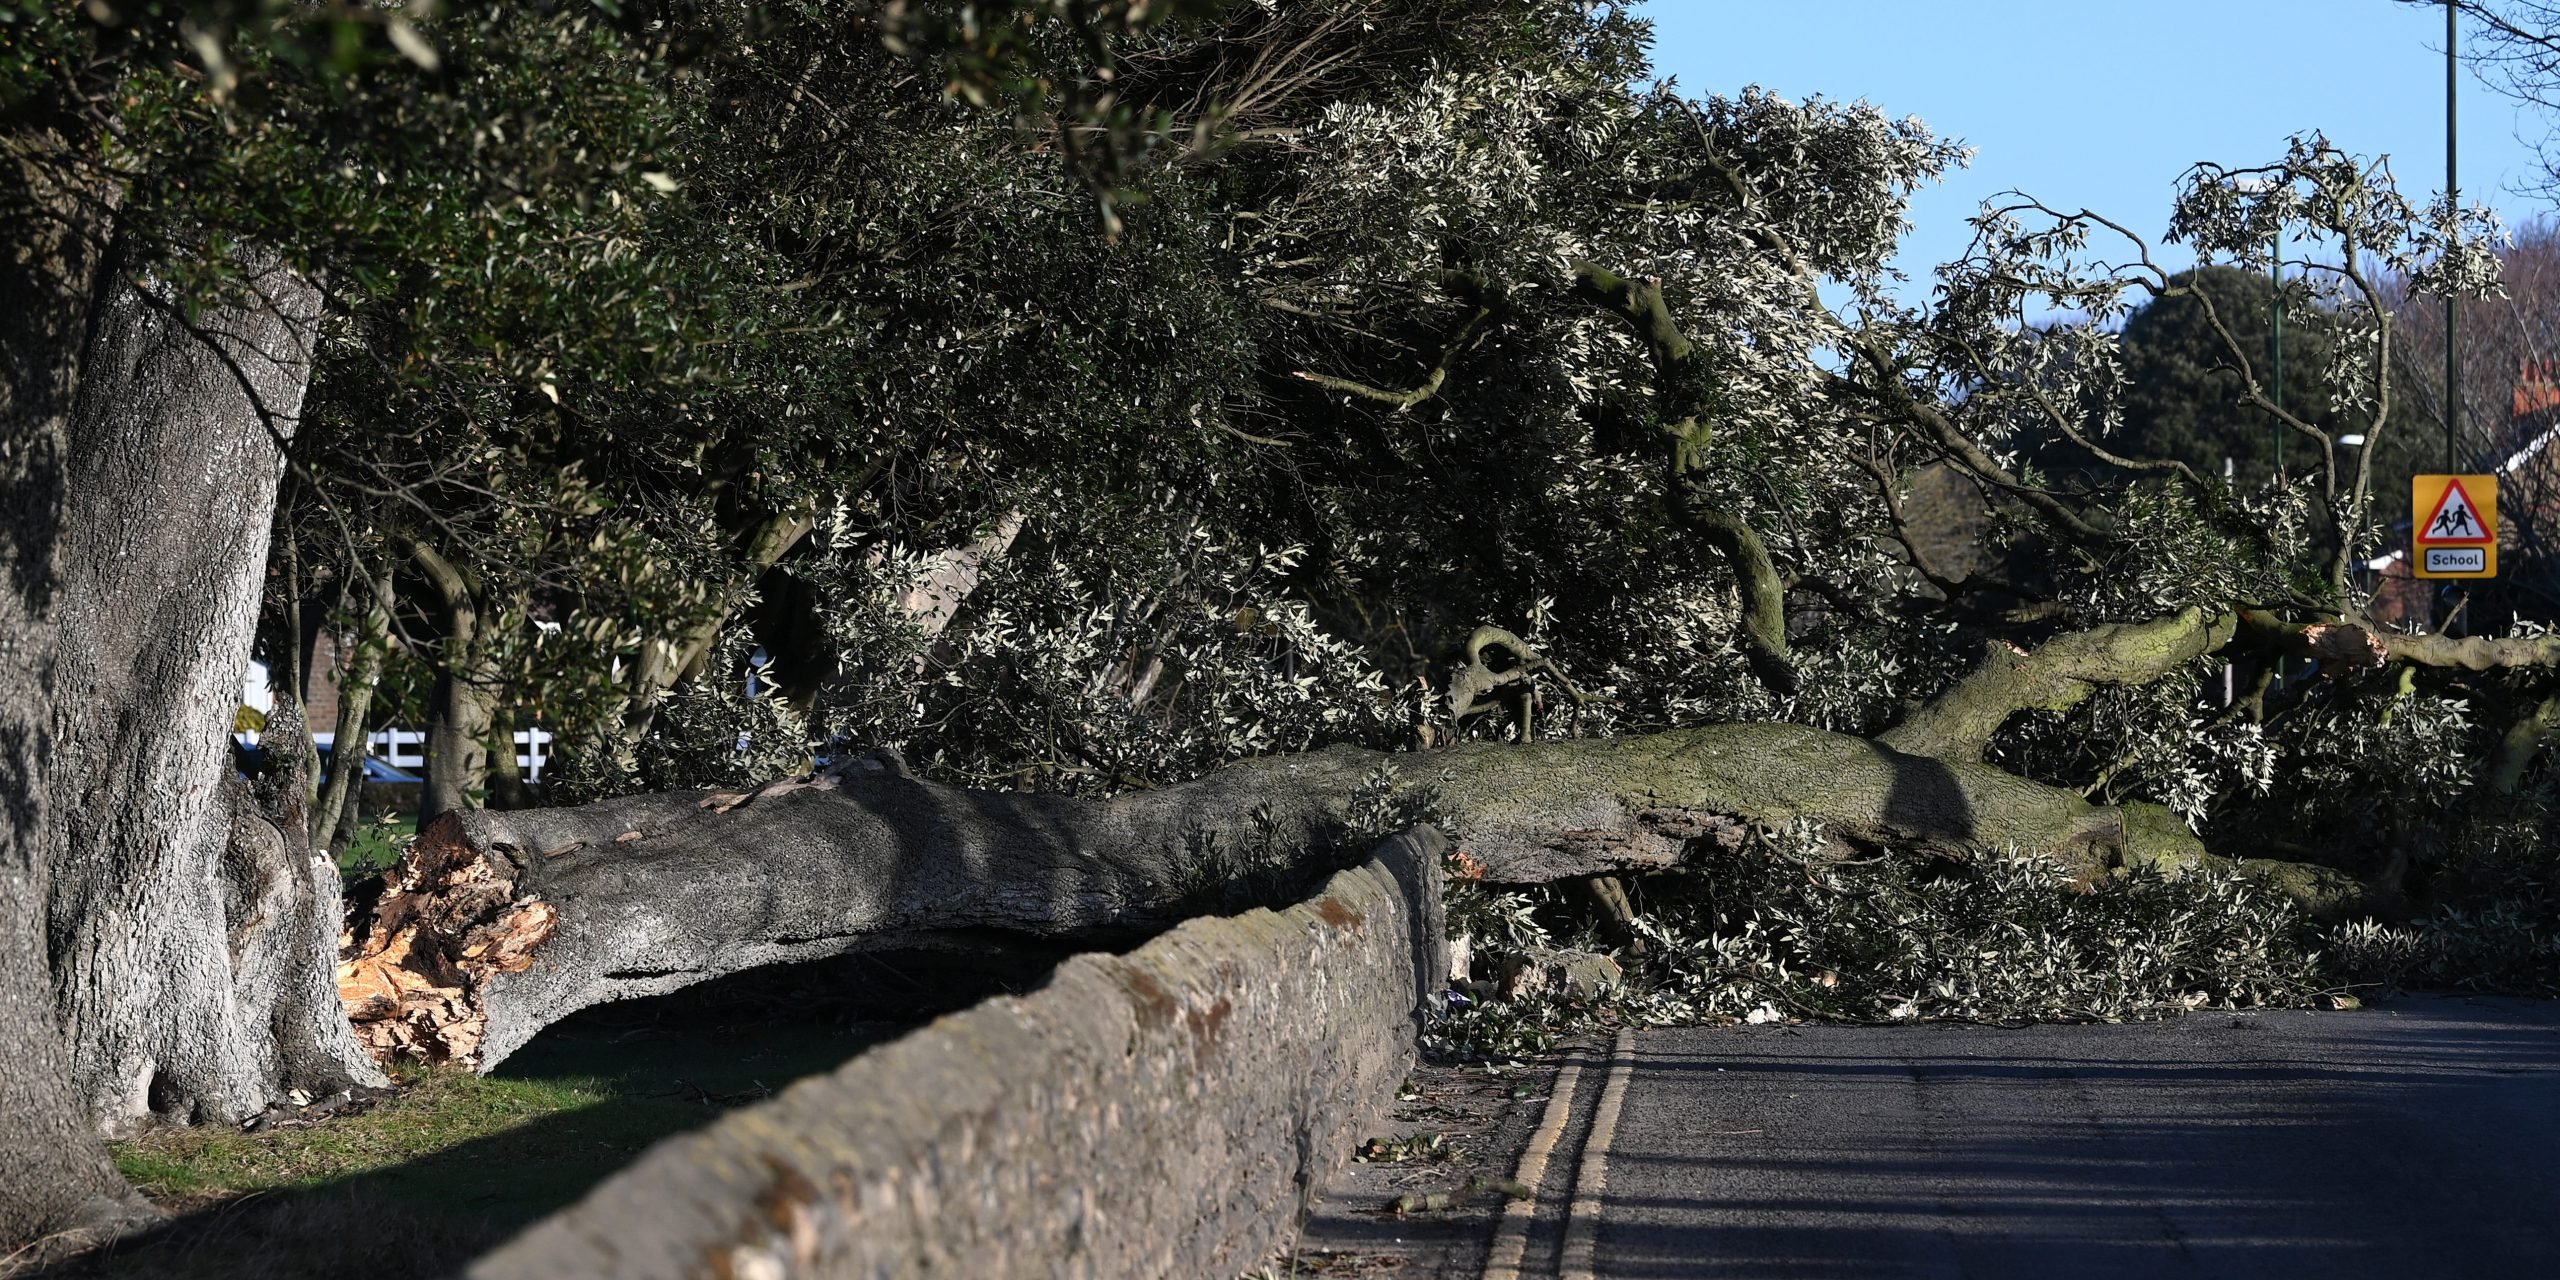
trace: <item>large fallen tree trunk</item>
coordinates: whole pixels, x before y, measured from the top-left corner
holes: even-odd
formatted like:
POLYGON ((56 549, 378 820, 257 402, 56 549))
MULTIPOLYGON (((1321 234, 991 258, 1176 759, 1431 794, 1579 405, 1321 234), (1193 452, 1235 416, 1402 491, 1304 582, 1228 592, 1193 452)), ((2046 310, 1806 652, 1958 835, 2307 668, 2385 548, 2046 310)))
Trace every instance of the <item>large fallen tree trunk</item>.
MULTIPOLYGON (((360 913, 345 937, 340 989, 361 1036, 378 1055, 409 1054, 489 1069, 559 1017, 600 1002, 665 993, 739 970, 865 950, 982 945, 992 934, 1111 943, 1139 939, 1236 896, 1277 897, 1334 868, 1353 831, 1354 798, 1386 767, 1398 792, 1436 789, 1438 816, 1457 832, 1467 873, 1505 884, 1674 867, 1693 840, 1740 840, 1747 826, 1814 818, 1843 843, 1961 857, 2010 850, 2050 854, 2091 878, 2134 864, 2185 868, 2209 857, 2178 822, 2151 806, 2103 807, 1981 764, 1906 755, 1864 740, 1786 724, 1720 726, 1639 737, 1393 755, 1344 748, 1247 762, 1190 783, 1103 800, 969 790, 915 779, 887 752, 751 794, 649 794, 569 809, 453 813, 428 826, 374 906, 360 913)), ((2337 893, 2343 884, 2302 868, 2295 876, 2315 892, 2337 893)))

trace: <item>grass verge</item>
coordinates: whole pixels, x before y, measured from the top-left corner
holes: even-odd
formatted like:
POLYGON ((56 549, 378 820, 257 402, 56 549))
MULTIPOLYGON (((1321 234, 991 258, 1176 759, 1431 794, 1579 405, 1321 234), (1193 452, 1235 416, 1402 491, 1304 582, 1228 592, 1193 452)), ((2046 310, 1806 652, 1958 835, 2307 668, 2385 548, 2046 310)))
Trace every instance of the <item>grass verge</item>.
POLYGON ((307 1128, 249 1132, 214 1126, 162 1129, 111 1146, 119 1167, 136 1186, 177 1216, 170 1226, 87 1256, 46 1274, 83 1277, 315 1277, 444 1274, 540 1216, 566 1205, 655 1143, 770 1095, 794 1079, 831 1068, 897 1030, 894 1026, 631 1029, 600 1022, 555 1028, 486 1078, 449 1070, 407 1069, 398 1092, 364 1113, 334 1117, 307 1128))

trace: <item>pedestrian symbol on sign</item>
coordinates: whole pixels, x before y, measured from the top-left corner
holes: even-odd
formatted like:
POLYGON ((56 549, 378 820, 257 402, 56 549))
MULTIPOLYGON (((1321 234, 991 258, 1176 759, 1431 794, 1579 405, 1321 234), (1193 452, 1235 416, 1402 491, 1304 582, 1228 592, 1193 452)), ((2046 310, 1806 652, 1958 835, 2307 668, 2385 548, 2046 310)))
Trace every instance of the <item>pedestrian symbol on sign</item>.
POLYGON ((2451 478, 2420 536, 2422 543, 2472 543, 2492 540, 2493 536, 2475 508, 2460 478, 2451 478))
POLYGON ((2432 538, 2472 537, 2476 528, 2468 503, 2461 498, 2457 488, 2449 493, 2449 500, 2441 510, 2430 532, 2432 538))

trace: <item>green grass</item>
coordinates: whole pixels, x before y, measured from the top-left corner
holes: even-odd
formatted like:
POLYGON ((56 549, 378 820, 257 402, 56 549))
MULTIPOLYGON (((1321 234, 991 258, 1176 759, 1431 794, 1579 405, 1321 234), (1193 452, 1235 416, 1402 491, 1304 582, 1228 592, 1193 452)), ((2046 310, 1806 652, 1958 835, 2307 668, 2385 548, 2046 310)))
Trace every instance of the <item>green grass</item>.
MULTIPOLYGON (((600 1146, 611 1135, 643 1139, 678 1130, 689 1116, 670 1115, 652 1099, 620 1097, 603 1078, 479 1078, 459 1071, 403 1072, 402 1093, 367 1113, 330 1121, 310 1129, 249 1133, 210 1127, 165 1130, 114 1146, 118 1165, 136 1186, 156 1198, 172 1199, 319 1186, 360 1175, 395 1184, 413 1184, 420 1200, 438 1201, 432 1167, 406 1168, 472 1142, 490 1141, 537 1120, 593 1111, 583 1124, 553 1126, 595 1130, 588 1143, 600 1146), (634 1112, 672 1123, 631 1125, 634 1112)), ((505 1141, 546 1174, 578 1154, 577 1139, 537 1139, 527 1133, 505 1141)))
POLYGON ((399 1093, 363 1114, 333 1118, 309 1128, 248 1133, 225 1127, 168 1128, 111 1145, 119 1167, 138 1188, 182 1216, 172 1228, 87 1260, 68 1274, 104 1276, 316 1276, 378 1273, 385 1233, 401 1240, 394 1274, 433 1274, 488 1247, 534 1219, 568 1204, 655 1143, 776 1092, 793 1079, 830 1069, 895 1030, 883 1023, 844 1028, 758 1026, 627 1031, 607 1026, 559 1029, 530 1045, 487 1078, 445 1069, 404 1071, 399 1093), (351 1233, 375 1243, 358 1248, 341 1238, 351 1233))
POLYGON ((566 1203, 661 1138, 696 1127, 733 1106, 757 1100, 801 1076, 833 1068, 877 1036, 816 1029, 761 1028, 618 1043, 605 1034, 560 1034, 536 1042, 486 1078, 448 1069, 404 1072, 401 1093, 363 1114, 333 1119, 310 1128, 249 1133, 209 1126, 161 1130, 113 1146, 120 1167, 147 1195, 176 1200, 347 1183, 434 1211, 525 1221, 566 1203))

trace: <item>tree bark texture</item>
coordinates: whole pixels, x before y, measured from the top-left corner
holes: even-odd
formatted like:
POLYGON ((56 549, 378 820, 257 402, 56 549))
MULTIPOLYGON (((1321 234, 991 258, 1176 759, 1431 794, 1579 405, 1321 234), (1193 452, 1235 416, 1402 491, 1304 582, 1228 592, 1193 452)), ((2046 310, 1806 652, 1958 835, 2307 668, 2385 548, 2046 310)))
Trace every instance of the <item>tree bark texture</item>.
POLYGON ((1438 816, 1459 838, 1458 874, 1513 884, 1677 866, 1693 841, 1740 841, 1746 826, 1818 818, 1837 841, 1964 857, 2012 849, 2052 854, 2092 878, 2132 864, 2191 867, 2209 856, 2166 810, 2102 807, 1982 764, 1904 755, 1868 741, 1788 724, 1725 725, 1625 739, 1463 746, 1395 756, 1347 748, 1246 762, 1189 783, 1099 800, 963 789, 911 778, 888 752, 747 794, 690 792, 629 797, 576 808, 451 814, 424 830, 374 910, 351 925, 339 972, 341 995, 369 1047, 490 1069, 558 1017, 600 1002, 659 994, 742 969, 872 949, 971 944, 991 932, 1107 942, 1148 935, 1253 886, 1270 892, 1333 868, 1335 852, 1354 853, 1353 798, 1384 765, 1399 792, 1436 791, 1438 816))
POLYGON ((487 807, 505 810, 521 810, 535 807, 539 802, 526 781, 516 751, 515 720, 511 712, 503 708, 493 708, 489 722, 487 785, 487 807))
POLYGON ((0 296, 10 301, 0 308, 0 1040, 9 1057, 0 1074, 0 1251, 66 1232, 110 1232, 154 1216, 115 1170, 79 1103, 56 1013, 45 932, 47 834, 56 809, 51 780, 58 758, 51 715, 61 676, 59 549, 66 495, 70 423, 78 392, 81 351, 102 272, 103 242, 118 192, 109 184, 82 181, 79 157, 86 135, 68 120, 47 121, 30 108, 19 127, 0 137, 0 296))
POLYGON ((341 915, 336 868, 308 854, 297 795, 287 834, 254 811, 237 782, 227 735, 252 643, 280 465, 279 444, 300 410, 320 296, 308 282, 271 263, 253 268, 254 295, 206 309, 191 333, 143 280, 118 282, 95 318, 72 428, 61 545, 63 657, 54 698, 55 753, 47 912, 55 993, 78 1100, 102 1132, 126 1134, 150 1118, 236 1122, 299 1089, 320 1093, 379 1077, 350 1035, 333 997, 329 947, 341 915))
POLYGON ((354 828, 369 751, 370 715, 388 645, 391 576, 386 572, 371 583, 372 597, 352 646, 341 650, 346 656, 339 684, 339 701, 330 768, 317 802, 311 830, 313 842, 333 860, 344 850, 354 828))
POLYGON ((415 542, 408 545, 411 560, 423 573, 437 601, 444 635, 435 658, 436 676, 428 707, 419 821, 421 826, 445 812, 476 807, 470 791, 486 784, 497 681, 483 654, 483 606, 476 582, 434 548, 415 542))
POLYGON ((2205 654, 2219 649, 2233 639, 2237 618, 2191 607, 2175 615, 2146 622, 2106 624, 2055 638, 2030 651, 2001 643, 1992 644, 1981 667, 1880 738, 1898 751, 1979 761, 1999 729, 2015 714, 2030 709, 2060 711, 2080 703, 2102 686, 2148 683, 2205 654))

